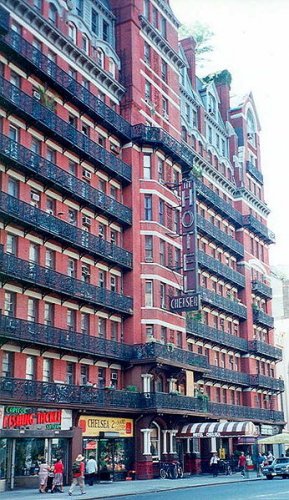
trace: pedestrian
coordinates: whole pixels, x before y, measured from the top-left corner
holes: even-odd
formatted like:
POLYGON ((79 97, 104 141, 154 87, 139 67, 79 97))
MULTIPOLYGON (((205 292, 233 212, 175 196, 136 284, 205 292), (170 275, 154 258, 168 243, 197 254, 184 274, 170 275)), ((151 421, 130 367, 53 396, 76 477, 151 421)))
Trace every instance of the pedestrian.
POLYGON ((275 458, 274 457, 271 451, 269 451, 267 455, 267 459, 268 465, 271 465, 273 462, 275 458))
POLYGON ((53 484, 52 488, 51 493, 58 492, 64 493, 63 492, 63 478, 64 466, 62 461, 61 458, 58 458, 54 466, 54 473, 53 484))
POLYGON ((39 472, 38 477, 39 475, 39 492, 44 494, 47 486, 48 475, 49 471, 49 465, 45 459, 46 458, 43 458, 39 467, 39 472))
POLYGON ((77 485, 80 487, 81 494, 85 494, 84 487, 84 477, 85 469, 84 458, 80 453, 76 458, 74 464, 73 462, 72 471, 72 475, 73 477, 71 485, 68 493, 70 497, 71 496, 73 491, 77 485))
POLYGON ((264 458, 262 454, 260 453, 259 452, 257 458, 256 463, 257 473, 257 477, 261 477, 262 475, 262 470, 264 463, 264 458))
POLYGON ((88 485, 93 486, 95 476, 97 472, 97 463, 94 455, 90 455, 89 458, 89 459, 86 464, 86 472, 88 485))
POLYGON ((240 469, 242 477, 245 478, 247 476, 247 472, 246 461, 247 463, 246 457, 244 453, 245 452, 241 452, 241 454, 239 458, 238 465, 238 466, 240 469))
POLYGON ((217 477, 218 476, 219 462, 219 458, 216 452, 213 452, 213 454, 210 460, 210 464, 212 471, 213 477, 217 477))

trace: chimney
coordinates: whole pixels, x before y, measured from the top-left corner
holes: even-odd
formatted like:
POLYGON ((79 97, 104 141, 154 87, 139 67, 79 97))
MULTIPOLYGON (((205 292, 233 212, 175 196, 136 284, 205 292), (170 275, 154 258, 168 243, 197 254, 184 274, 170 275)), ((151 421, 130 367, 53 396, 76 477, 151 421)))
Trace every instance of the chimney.
POLYGON ((188 72, 189 77, 191 82, 194 89, 196 89, 196 62, 195 51, 196 43, 193 37, 189 37, 184 39, 180 41, 182 47, 185 53, 185 55, 189 65, 188 72))
POLYGON ((220 100, 220 109, 221 115, 225 123, 229 120, 230 100, 230 95, 231 75, 228 70, 223 70, 215 75, 214 78, 215 83, 220 100))

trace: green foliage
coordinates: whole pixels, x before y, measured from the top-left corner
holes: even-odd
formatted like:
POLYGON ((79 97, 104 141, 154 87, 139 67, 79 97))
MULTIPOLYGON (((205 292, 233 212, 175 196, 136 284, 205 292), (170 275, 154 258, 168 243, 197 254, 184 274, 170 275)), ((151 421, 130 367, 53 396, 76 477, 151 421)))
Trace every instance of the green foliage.
POLYGON ((186 38, 192 36, 196 43, 196 59, 199 64, 210 59, 206 56, 214 50, 214 46, 210 43, 215 33, 211 31, 208 25, 204 25, 197 21, 192 25, 182 25, 179 30, 179 35, 181 39, 186 38))
POLYGON ((128 385, 126 388, 127 391, 130 392, 137 392, 137 387, 134 385, 128 385))

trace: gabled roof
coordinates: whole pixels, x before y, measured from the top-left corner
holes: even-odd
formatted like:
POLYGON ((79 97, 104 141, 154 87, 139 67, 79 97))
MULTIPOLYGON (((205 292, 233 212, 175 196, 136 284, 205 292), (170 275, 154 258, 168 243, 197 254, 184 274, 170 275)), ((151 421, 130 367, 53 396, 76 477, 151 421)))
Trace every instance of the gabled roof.
POLYGON ((230 100, 231 108, 230 106, 230 111, 239 110, 246 114, 248 107, 252 107, 253 113, 256 119, 256 123, 259 132, 261 130, 261 126, 257 111, 257 110, 252 92, 251 91, 246 94, 242 96, 232 96, 230 100))

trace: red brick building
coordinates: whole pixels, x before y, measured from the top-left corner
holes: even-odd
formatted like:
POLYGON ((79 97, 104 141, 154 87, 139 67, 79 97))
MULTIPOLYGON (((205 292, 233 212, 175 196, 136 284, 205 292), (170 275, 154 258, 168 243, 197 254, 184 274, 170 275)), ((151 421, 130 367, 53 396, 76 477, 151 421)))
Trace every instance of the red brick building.
POLYGON ((268 246, 274 239, 266 224, 268 209, 264 201, 259 142, 260 124, 251 94, 234 105, 230 100, 230 74, 225 71, 201 80, 196 76, 194 40, 187 39, 178 44, 178 22, 166 0, 25 1, 4 0, 0 18, 0 135, 1 197, 0 209, 1 339, 0 478, 7 488, 31 483, 43 455, 50 461, 61 455, 64 461, 66 481, 75 453, 96 454, 99 478, 125 479, 134 470, 140 479, 159 475, 159 461, 181 458, 187 473, 206 469, 211 450, 219 449, 228 456, 236 450, 249 448, 253 454, 256 434, 275 432, 285 419, 278 409, 277 395, 283 388, 283 382, 275 379, 275 365, 282 353, 274 347, 270 301, 268 246), (200 311, 178 313, 171 309, 170 299, 191 291, 200 296, 200 311), (194 181, 192 190, 186 183, 187 176, 194 181), (220 420, 236 423, 220 426, 220 420))

